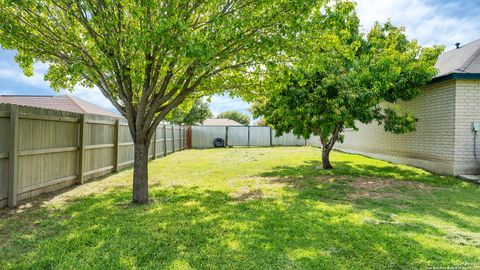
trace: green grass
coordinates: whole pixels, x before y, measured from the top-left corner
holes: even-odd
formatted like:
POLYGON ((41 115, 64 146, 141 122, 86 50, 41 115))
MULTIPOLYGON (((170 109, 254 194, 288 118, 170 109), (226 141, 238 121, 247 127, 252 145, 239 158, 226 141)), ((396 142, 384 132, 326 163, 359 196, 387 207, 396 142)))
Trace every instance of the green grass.
POLYGON ((407 166, 401 166, 360 156, 333 152, 332 157, 334 171, 325 171, 316 169, 320 164, 320 150, 312 147, 284 147, 280 148, 239 148, 216 150, 192 150, 177 153, 150 163, 151 204, 139 206, 129 204, 131 194, 130 183, 133 171, 129 170, 69 190, 32 201, 15 210, 1 210, 0 215, 0 268, 5 269, 316 269, 412 269, 466 264, 480 266, 480 189, 478 185, 466 183, 452 177, 440 176, 407 166))

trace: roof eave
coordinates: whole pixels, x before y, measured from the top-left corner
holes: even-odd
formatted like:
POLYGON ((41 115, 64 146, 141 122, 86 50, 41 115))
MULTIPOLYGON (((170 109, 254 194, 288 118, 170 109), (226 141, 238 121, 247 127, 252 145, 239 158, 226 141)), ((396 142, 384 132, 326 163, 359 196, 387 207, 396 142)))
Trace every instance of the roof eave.
POLYGON ((454 79, 462 79, 469 80, 480 79, 480 73, 450 73, 437 77, 433 78, 428 84, 428 85, 446 81, 454 79))

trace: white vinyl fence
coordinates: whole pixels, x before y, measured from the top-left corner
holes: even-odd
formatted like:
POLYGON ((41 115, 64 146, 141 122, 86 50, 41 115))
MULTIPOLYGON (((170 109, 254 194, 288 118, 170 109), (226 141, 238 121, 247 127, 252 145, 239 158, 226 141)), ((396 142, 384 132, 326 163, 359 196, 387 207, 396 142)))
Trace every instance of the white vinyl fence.
POLYGON ((191 148, 214 148, 214 140, 218 138, 223 139, 225 143, 225 146, 272 146, 276 145, 283 146, 303 146, 306 142, 304 138, 300 138, 295 135, 290 133, 277 137, 275 131, 269 127, 247 126, 191 126, 191 148))

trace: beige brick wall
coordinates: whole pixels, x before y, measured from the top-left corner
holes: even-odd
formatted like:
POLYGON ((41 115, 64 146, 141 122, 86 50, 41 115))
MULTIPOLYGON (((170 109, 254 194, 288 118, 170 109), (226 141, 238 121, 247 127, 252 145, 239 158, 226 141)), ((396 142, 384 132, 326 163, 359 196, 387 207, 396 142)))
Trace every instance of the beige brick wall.
MULTIPOLYGON (((472 139, 455 129, 455 116, 459 109, 465 107, 461 112, 465 111, 465 115, 470 115, 471 113, 462 102, 456 102, 456 81, 451 80, 427 86, 420 96, 409 102, 400 103, 401 108, 414 113, 418 120, 415 132, 400 135, 385 132, 382 127, 375 123, 367 125, 358 125, 359 131, 346 131, 344 144, 337 144, 336 148, 344 151, 364 154, 393 162, 411 165, 424 168, 431 171, 448 174, 456 174, 456 160, 463 154, 455 150, 455 143, 460 140, 466 144, 462 146, 463 151, 469 151, 467 142, 472 139)), ((468 100, 474 91, 473 87, 465 85, 465 94, 468 100)), ((476 94, 478 96, 478 87, 476 94)), ((464 123, 462 127, 465 130, 464 123)))
MULTIPOLYGON (((455 129, 455 169, 454 174, 476 174, 480 173, 480 162, 475 159, 473 151, 474 132, 471 129, 472 122, 480 122, 480 80, 456 80, 456 99, 455 114, 456 118, 455 129)), ((477 137, 477 155, 480 159, 480 138, 477 137)))

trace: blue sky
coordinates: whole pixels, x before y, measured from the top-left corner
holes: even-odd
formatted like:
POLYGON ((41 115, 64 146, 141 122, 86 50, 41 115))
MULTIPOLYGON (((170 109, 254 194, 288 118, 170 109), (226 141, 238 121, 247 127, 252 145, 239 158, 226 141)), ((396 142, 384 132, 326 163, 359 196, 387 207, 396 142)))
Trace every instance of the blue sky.
MULTIPOLYGON (((396 25, 405 26, 409 38, 416 39, 424 46, 439 44, 447 45, 447 49, 452 49, 455 43, 459 42, 463 44, 480 38, 480 0, 460 0, 454 1, 434 0, 358 0, 358 13, 364 29, 369 29, 375 21, 384 22, 389 19, 396 25)), ((26 78, 13 59, 15 52, 0 50, 0 94, 37 95, 55 95, 68 93, 64 90, 57 94, 49 87, 49 83, 43 80, 43 75, 48 68, 45 64, 39 63, 35 65, 35 76, 26 78)), ((210 107, 213 113, 217 114, 227 110, 235 110, 249 114, 248 109, 250 105, 238 98, 233 98, 223 95, 212 96, 210 107)), ((108 109, 114 110, 113 106, 105 99, 97 89, 89 89, 79 86, 72 94, 108 109)))

